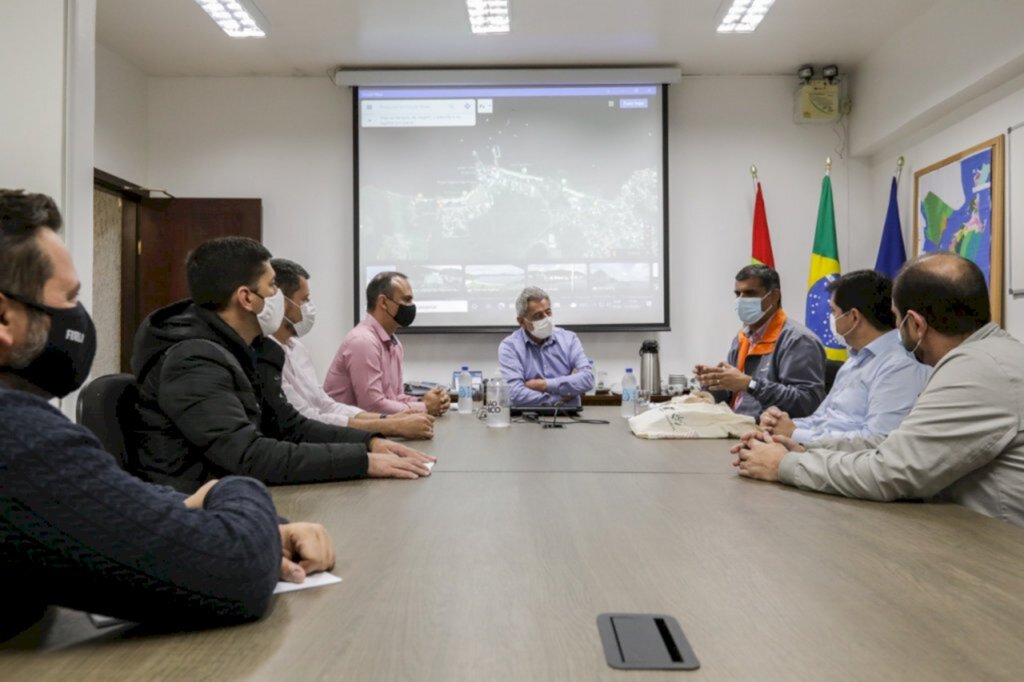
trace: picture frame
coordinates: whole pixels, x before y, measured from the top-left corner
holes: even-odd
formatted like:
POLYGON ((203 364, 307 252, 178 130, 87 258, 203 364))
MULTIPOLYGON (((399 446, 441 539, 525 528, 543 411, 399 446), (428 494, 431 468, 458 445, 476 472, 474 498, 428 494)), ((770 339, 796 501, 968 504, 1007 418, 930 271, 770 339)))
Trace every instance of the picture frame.
POLYGON ((989 288, 992 320, 1003 325, 1004 274, 1005 136, 1002 134, 914 172, 914 203, 913 256, 931 252, 952 252, 967 257, 979 265, 985 275, 989 288))

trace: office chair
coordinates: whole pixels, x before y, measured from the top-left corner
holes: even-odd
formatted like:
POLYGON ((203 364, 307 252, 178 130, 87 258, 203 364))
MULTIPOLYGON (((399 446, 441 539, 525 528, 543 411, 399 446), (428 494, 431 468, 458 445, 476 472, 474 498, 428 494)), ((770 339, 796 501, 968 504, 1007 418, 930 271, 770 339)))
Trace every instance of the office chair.
POLYGON ((115 459, 122 469, 126 468, 129 453, 122 424, 129 424, 139 395, 133 374, 112 374, 99 377, 90 382, 79 392, 76 409, 76 419, 79 424, 87 428, 95 435, 102 445, 115 459))
POLYGON ((843 365, 843 361, 830 360, 826 360, 825 369, 825 385, 826 395, 830 392, 834 383, 837 374, 839 370, 843 365))

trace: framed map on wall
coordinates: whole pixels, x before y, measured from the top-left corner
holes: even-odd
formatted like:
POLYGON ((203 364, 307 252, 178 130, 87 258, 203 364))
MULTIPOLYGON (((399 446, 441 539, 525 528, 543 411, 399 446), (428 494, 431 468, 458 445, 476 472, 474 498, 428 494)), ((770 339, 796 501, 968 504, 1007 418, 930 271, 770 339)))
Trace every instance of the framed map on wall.
POLYGON ((947 252, 956 253, 973 261, 981 268, 989 288, 993 321, 1002 324, 1004 226, 1003 218, 1004 196, 1004 136, 1001 135, 915 172, 914 255, 931 252, 947 252))

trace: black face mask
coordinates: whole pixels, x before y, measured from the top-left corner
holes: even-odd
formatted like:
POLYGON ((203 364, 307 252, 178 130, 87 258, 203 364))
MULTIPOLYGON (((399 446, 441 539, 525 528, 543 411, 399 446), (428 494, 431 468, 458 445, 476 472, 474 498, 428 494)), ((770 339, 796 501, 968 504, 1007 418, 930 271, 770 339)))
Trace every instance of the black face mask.
POLYGON ((5 296, 50 316, 51 322, 48 338, 43 351, 22 369, 4 368, 6 372, 17 376, 50 395, 62 398, 81 387, 90 372, 97 346, 96 331, 92 319, 81 303, 71 308, 56 308, 39 304, 27 298, 3 292, 5 296))
POLYGON ((389 314, 400 327, 409 327, 414 321, 416 314, 416 305, 414 304, 406 305, 392 300, 398 307, 397 312, 393 315, 389 314))

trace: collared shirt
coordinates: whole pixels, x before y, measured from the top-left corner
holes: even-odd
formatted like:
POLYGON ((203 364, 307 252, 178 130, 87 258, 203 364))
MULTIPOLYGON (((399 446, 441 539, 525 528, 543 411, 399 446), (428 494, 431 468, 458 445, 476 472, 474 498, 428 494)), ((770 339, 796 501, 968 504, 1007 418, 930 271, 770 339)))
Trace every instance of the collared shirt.
POLYGON ((892 330, 882 335, 860 350, 849 349, 849 358, 837 373, 833 387, 820 406, 811 416, 792 420, 798 426, 792 438, 802 443, 826 438, 865 438, 876 435, 884 436, 896 428, 911 409, 931 373, 931 368, 915 360, 900 344, 896 331, 892 330))
POLYGON ((349 419, 363 412, 360 408, 337 402, 324 391, 317 376, 309 351, 299 339, 294 337, 282 344, 272 336, 268 337, 282 346, 285 356, 285 362, 282 372, 282 388, 288 400, 297 411, 307 418, 324 423, 342 426, 348 426, 349 419))
POLYGON ((369 314, 346 335, 329 369, 324 387, 329 396, 339 402, 356 406, 366 411, 391 414, 410 409, 426 412, 426 405, 417 398, 404 394, 403 374, 404 354, 401 342, 394 336, 388 333, 377 320, 369 314))
POLYGON ((910 498, 954 501, 974 511, 1024 526, 1024 346, 995 323, 988 323, 943 357, 935 366, 924 389, 903 422, 887 436, 862 439, 826 439, 809 445, 806 452, 787 452, 780 465, 779 481, 800 488, 864 499, 885 501, 910 498))
POLYGON ((531 339, 521 327, 502 341, 499 350, 499 362, 503 380, 510 386, 510 399, 513 406, 530 406, 555 405, 580 406, 580 395, 592 389, 594 385, 594 376, 580 341, 575 333, 558 327, 554 328, 551 336, 541 346, 531 339), (546 379, 547 390, 542 392, 525 387, 525 382, 532 379, 546 379), (573 396, 570 400, 562 401, 563 396, 573 396))

